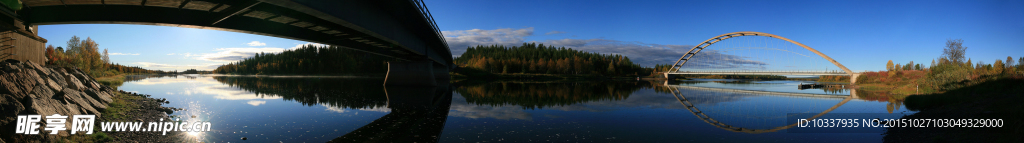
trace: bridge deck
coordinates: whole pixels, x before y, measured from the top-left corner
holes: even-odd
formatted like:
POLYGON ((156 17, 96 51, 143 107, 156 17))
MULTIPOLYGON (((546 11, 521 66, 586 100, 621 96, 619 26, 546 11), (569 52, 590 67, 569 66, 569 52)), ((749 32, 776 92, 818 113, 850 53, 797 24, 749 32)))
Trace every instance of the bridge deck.
POLYGON ((713 91, 724 92, 745 93, 752 94, 768 94, 772 95, 795 96, 803 97, 820 98, 837 98, 841 99, 850 97, 850 95, 845 95, 823 94, 803 93, 781 92, 763 91, 751 90, 731 89, 721 88, 699 87, 694 86, 672 85, 668 85, 669 87, 678 88, 690 89, 699 90, 713 91))
POLYGON ((667 74, 683 74, 706 75, 839 75, 848 76, 849 74, 841 72, 755 72, 753 71, 749 72, 745 72, 739 71, 741 72, 670 72, 667 74))

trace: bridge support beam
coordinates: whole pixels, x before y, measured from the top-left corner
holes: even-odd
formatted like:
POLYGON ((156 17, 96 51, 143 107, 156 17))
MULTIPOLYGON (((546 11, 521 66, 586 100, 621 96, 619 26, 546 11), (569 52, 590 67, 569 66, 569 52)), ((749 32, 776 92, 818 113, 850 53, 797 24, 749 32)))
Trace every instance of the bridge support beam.
MULTIPOLYGON (((436 70, 432 61, 414 61, 412 62, 388 62, 388 71, 386 76, 384 85, 413 86, 437 86, 435 79, 438 76, 433 72, 436 70)), ((447 71, 443 73, 447 76, 447 71)))

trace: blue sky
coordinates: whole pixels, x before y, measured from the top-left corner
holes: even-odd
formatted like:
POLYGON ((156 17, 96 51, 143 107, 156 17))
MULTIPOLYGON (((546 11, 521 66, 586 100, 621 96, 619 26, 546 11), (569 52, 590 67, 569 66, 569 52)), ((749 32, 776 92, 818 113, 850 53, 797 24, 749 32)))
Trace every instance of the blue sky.
MULTIPOLYGON (((740 31, 753 31, 771 33, 797 41, 821 51, 853 70, 884 70, 885 61, 927 63, 940 56, 946 39, 963 39, 968 52, 966 57, 991 63, 996 59, 1024 57, 1024 33, 1024 12, 1024 2, 1020 1, 776 1, 590 1, 468 1, 449 1, 425 0, 427 5, 455 54, 461 54, 467 46, 481 44, 504 44, 519 45, 523 42, 536 42, 594 52, 622 54, 647 66, 657 63, 667 64, 673 62, 693 45, 721 34, 740 31)), ((43 25, 39 35, 50 40, 49 44, 62 47, 71 35, 91 37, 110 52, 139 54, 110 56, 114 62, 166 70, 187 67, 211 69, 229 59, 245 56, 257 51, 272 52, 290 48, 308 42, 232 32, 159 26, 133 25, 43 25), (248 45, 255 40, 266 45, 248 45)))

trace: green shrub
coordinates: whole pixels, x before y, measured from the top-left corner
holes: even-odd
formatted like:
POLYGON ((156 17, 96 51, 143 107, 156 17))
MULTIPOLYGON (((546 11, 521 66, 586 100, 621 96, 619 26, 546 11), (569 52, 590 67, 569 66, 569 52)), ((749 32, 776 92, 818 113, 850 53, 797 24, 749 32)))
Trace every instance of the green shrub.
POLYGON ((970 69, 965 66, 963 66, 956 64, 941 64, 932 68, 931 72, 928 76, 928 84, 932 85, 936 90, 949 90, 958 88, 963 87, 970 77, 971 73, 970 69))
POLYGON ((95 132, 92 136, 96 141, 97 142, 109 142, 113 140, 113 138, 102 132, 95 132))

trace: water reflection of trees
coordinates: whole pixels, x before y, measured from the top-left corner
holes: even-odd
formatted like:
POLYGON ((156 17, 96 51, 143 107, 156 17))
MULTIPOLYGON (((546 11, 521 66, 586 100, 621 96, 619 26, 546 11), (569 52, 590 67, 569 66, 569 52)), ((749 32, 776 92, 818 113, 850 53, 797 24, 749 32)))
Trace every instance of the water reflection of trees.
POLYGON ((484 83, 458 84, 455 91, 463 96, 470 103, 481 105, 497 106, 504 105, 519 105, 526 109, 533 109, 557 106, 563 106, 581 103, 597 101, 614 101, 626 99, 633 93, 641 89, 654 89, 655 91, 668 93, 668 88, 660 85, 660 83, 647 81, 563 81, 541 82, 505 81, 494 81, 484 83))
POLYGON ((258 96, 264 96, 268 94, 279 96, 286 100, 296 101, 307 106, 311 106, 321 104, 335 107, 356 108, 381 107, 386 106, 387 102, 387 98, 382 87, 383 82, 378 79, 352 79, 330 78, 288 78, 254 77, 219 76, 212 77, 219 82, 250 92, 254 93, 258 96))
POLYGON ((180 76, 182 76, 191 79, 196 79, 196 77, 194 76, 187 76, 171 74, 149 74, 145 75, 129 75, 125 76, 125 82, 141 81, 141 80, 149 78, 161 78, 165 77, 176 78, 180 76))
POLYGON ((835 94, 845 93, 849 90, 839 87, 826 87, 824 88, 821 89, 826 93, 833 94, 835 94))
POLYGON ((903 100, 909 95, 904 95, 892 94, 888 91, 880 91, 862 90, 858 90, 857 93, 859 99, 868 101, 887 102, 887 106, 886 107, 888 112, 891 113, 896 109, 901 108, 903 100))

